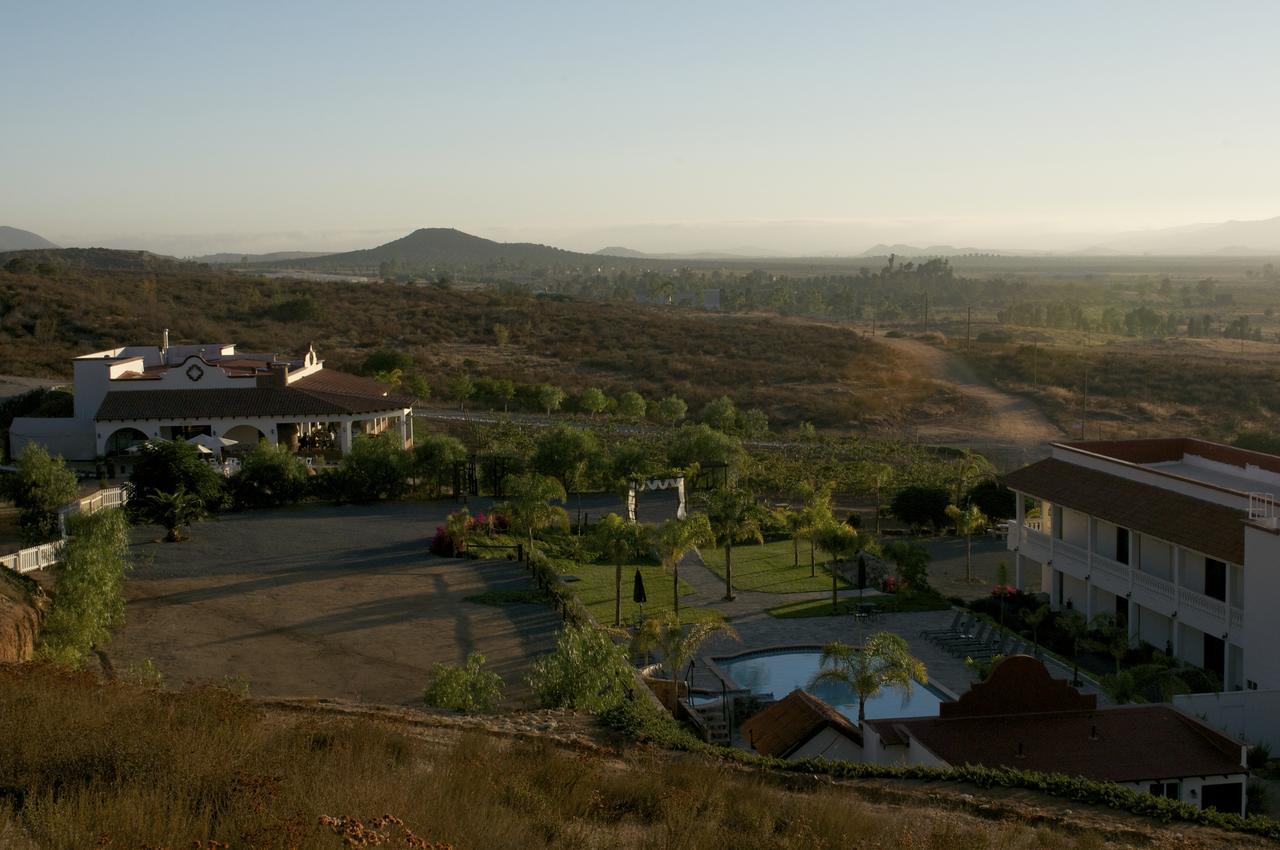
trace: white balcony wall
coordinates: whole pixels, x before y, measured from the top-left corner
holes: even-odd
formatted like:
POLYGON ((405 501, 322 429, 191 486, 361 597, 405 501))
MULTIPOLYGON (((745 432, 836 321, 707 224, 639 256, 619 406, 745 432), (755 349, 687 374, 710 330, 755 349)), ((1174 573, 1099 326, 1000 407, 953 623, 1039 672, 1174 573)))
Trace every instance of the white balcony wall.
POLYGON ((1229 577, 1228 575, 1230 603, 1233 607, 1240 608, 1244 608, 1244 594, 1245 576, 1243 568, 1240 565, 1228 564, 1229 577))
POLYGON ((1116 548, 1117 528, 1115 524, 1096 518, 1095 523, 1094 552, 1098 554, 1113 560, 1120 560, 1117 556, 1116 548))
POLYGON ((1194 591, 1198 593, 1203 593, 1205 584, 1205 555, 1183 548, 1182 553, 1181 577, 1180 586, 1194 591))
POLYGON ((1061 518, 1062 524, 1062 533, 1060 537, 1064 541, 1083 548, 1088 547, 1089 533, 1089 518, 1087 514, 1068 508, 1062 508, 1061 518))
POLYGON ((1172 581, 1173 577, 1172 556, 1172 544, 1144 535, 1139 535, 1139 556, 1140 568, 1143 572, 1154 575, 1167 581, 1172 581))
POLYGON ((1086 611, 1086 581, 1068 574, 1063 574, 1063 591, 1062 604, 1065 607, 1069 601, 1073 608, 1077 610, 1083 615, 1086 611))
POLYGON ((1203 632, 1184 624, 1179 624, 1180 634, 1179 632, 1180 643, 1177 654, 1179 658, 1194 666, 1200 667, 1204 664, 1203 641, 1203 632))
POLYGON ((1170 618, 1152 610, 1143 608, 1138 618, 1138 635, 1139 639, 1148 643, 1164 652, 1167 644, 1172 643, 1174 621, 1170 618))

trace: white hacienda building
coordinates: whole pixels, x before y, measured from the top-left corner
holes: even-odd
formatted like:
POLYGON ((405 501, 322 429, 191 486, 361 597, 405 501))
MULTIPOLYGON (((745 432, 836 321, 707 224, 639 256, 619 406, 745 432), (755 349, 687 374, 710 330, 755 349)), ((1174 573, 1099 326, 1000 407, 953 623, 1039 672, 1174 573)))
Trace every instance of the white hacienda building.
POLYGON ((413 398, 391 394, 385 386, 370 379, 326 369, 312 347, 300 360, 285 359, 273 353, 239 352, 234 344, 169 345, 167 330, 160 346, 130 346, 84 355, 74 360, 74 416, 61 418, 16 418, 10 429, 10 451, 16 455, 29 441, 38 443, 70 460, 88 460, 122 453, 132 445, 150 438, 187 439, 203 434, 251 447, 262 440, 295 448, 322 435, 343 453, 349 452, 354 435, 394 432, 404 446, 410 446, 413 398))
POLYGON ((1227 690, 1280 689, 1280 621, 1269 606, 1280 598, 1280 530, 1272 497, 1280 488, 1280 457, 1194 439, 1172 438, 1053 444, 1050 457, 1008 475, 1007 485, 1020 496, 1007 544, 1015 556, 1016 581, 1021 589, 1046 592, 1054 609, 1071 607, 1091 618, 1104 612, 1124 616, 1132 641, 1144 641, 1220 676, 1227 690))

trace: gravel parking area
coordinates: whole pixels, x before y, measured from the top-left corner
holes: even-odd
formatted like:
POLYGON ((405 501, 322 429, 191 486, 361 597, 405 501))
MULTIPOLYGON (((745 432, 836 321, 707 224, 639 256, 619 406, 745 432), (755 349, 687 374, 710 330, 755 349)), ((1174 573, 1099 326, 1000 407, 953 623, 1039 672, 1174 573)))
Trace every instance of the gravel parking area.
POLYGON ((224 516, 192 527, 190 541, 177 544, 157 543, 159 529, 137 528, 134 549, 138 564, 127 581, 126 623, 107 649, 117 671, 151 661, 173 687, 238 677, 247 681, 253 696, 335 698, 404 705, 419 699, 434 662, 459 663, 471 650, 479 650, 508 683, 507 702, 518 706, 529 693, 522 680, 533 657, 552 648, 559 619, 547 605, 520 604, 497 607, 465 601, 467 597, 489 590, 532 587, 522 566, 515 562, 435 558, 426 551, 432 533, 455 506, 448 501, 351 506, 311 506, 224 516))

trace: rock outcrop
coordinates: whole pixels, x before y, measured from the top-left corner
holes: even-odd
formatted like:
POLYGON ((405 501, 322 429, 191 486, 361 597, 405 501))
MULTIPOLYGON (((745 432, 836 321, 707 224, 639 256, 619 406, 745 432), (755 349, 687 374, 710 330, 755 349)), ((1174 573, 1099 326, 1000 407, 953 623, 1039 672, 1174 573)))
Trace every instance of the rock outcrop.
POLYGON ((6 577, 0 577, 0 582, 4 582, 4 586, 0 587, 0 662, 18 662, 29 661, 32 657, 42 615, 40 603, 32 594, 28 593, 6 577))

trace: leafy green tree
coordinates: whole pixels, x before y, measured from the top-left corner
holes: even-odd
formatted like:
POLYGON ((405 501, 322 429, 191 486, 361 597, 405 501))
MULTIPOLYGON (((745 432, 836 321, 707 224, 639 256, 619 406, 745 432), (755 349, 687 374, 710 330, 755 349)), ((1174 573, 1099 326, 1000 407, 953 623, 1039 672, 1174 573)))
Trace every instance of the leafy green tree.
POLYGON ((563 503, 566 498, 564 487, 553 477, 528 473, 509 477, 503 485, 510 497, 494 509, 507 516, 513 529, 518 533, 527 533, 529 545, 533 548, 535 534, 555 525, 567 526, 567 516, 563 508, 552 504, 553 501, 563 503))
POLYGON ((610 513, 601 519, 592 530, 592 539, 595 546, 601 553, 601 557, 615 566, 615 611, 614 626, 621 626, 622 584, 622 565, 631 560, 639 554, 645 542, 645 532, 639 524, 624 520, 615 513, 610 513))
POLYGON ((57 591, 43 619, 37 647, 37 656, 68 666, 82 667, 95 650, 109 643, 111 628, 124 622, 124 578, 128 568, 129 524, 121 509, 107 509, 90 514, 76 514, 68 518, 69 537, 53 570, 56 579, 57 591))
POLYGON ((891 503, 890 509, 896 517, 914 528, 925 527, 938 528, 946 522, 946 511, 950 497, 947 489, 915 485, 904 488, 897 493, 891 503))
POLYGON ((279 506, 295 502, 305 494, 309 473, 303 462, 284 445, 273 445, 264 441, 255 446, 242 460, 241 468, 229 480, 234 505, 241 508, 266 508, 279 506))
POLYGON ((435 495, 439 496, 444 485, 452 480, 452 472, 455 464, 468 458, 465 445, 458 439, 447 435, 437 434, 430 434, 423 437, 414 447, 412 466, 414 475, 427 481, 433 486, 435 495))
POLYGON ((668 707, 674 714, 679 696, 679 677, 682 670, 707 640, 716 634, 724 634, 737 641, 739 634, 728 624, 719 620, 706 619, 694 623, 686 630, 681 626, 678 614, 669 612, 662 617, 645 619, 633 639, 632 650, 637 653, 656 650, 661 654, 663 664, 670 676, 672 683, 668 707))
POLYGON ((14 503, 19 512, 19 524, 24 544, 30 546, 55 540, 61 535, 57 510, 77 499, 79 493, 75 476, 60 456, 51 456, 43 446, 29 442, 17 459, 15 473, 7 477, 4 483, 6 494, 14 503))
POLYGON ((604 411, 608 405, 608 399, 599 388, 592 387, 584 390, 577 399, 578 408, 593 418, 604 411))
POLYGON ((874 494, 875 508, 875 533, 879 535, 881 526, 881 515, 884 501, 883 497, 885 490, 891 487, 895 479, 895 468, 885 462, 873 462, 867 464, 862 471, 864 485, 874 494))
POLYGON ((946 515, 953 523, 957 534, 965 538, 966 548, 966 581, 971 582, 975 580, 972 573, 972 534, 982 531, 989 521, 976 504, 971 504, 967 507, 962 509, 955 505, 948 505, 946 509, 946 515))
POLYGON ((492 392, 495 399, 501 401, 504 414, 508 411, 509 405, 516 393, 516 388, 515 384, 511 379, 495 379, 492 383, 492 392))
POLYGON ((492 330, 496 347, 501 348, 505 346, 508 342, 510 337, 510 329, 504 324, 500 323, 496 323, 492 326, 492 330))
POLYGON ((738 431, 744 438, 751 439, 763 437, 769 434, 769 425, 768 418, 764 411, 758 408, 751 408, 738 414, 736 422, 736 427, 738 431))
POLYGON ((847 686, 858 696, 858 717, 860 725, 865 719, 865 705, 867 701, 879 695, 885 687, 899 687, 908 695, 916 682, 927 683, 927 671, 924 663, 911 654, 909 646, 905 639, 891 632, 883 631, 870 635, 859 648, 837 641, 824 646, 821 658, 821 669, 814 679, 814 685, 829 683, 847 686))
POLYGON ((127 488, 129 496, 127 511, 130 520, 136 523, 162 525, 173 536, 177 532, 171 525, 175 518, 186 518, 178 527, 222 508, 227 496, 225 478, 200 457, 195 447, 184 441, 150 440, 140 446, 127 488), (154 498, 162 494, 173 495, 183 493, 185 497, 176 501, 154 498))
POLYGON ((835 522, 831 507, 832 484, 828 483, 818 487, 808 487, 802 512, 803 518, 802 523, 809 546, 811 577, 816 577, 816 560, 814 532, 835 522))
POLYGON ((423 375, 417 373, 406 375, 401 382, 401 389, 418 401, 424 401, 430 398, 431 391, 429 383, 423 375))
POLYGON ((664 398, 656 403, 655 418, 663 425, 674 426, 687 416, 687 405, 679 396, 672 395, 664 398))
POLYGON ((403 371, 400 369, 376 372, 373 376, 375 380, 385 385, 391 390, 399 388, 403 379, 403 371))
POLYGON ((728 396, 721 396, 706 403, 699 412, 699 421, 722 432, 731 432, 736 429, 738 414, 735 404, 728 396))
POLYGON ((470 528, 472 518, 468 509, 464 507, 447 515, 443 528, 454 554, 465 552, 467 541, 467 535, 470 528))
POLYGON ((1038 638, 1039 630, 1045 621, 1049 618, 1051 611, 1050 607, 1046 602, 1034 609, 1023 609, 1021 616, 1023 621, 1032 632, 1033 643, 1037 658, 1040 654, 1040 650, 1038 638))
POLYGON ((550 415, 553 411, 559 410, 565 399, 565 394, 563 390, 555 385, 541 385, 537 391, 537 398, 539 406, 543 410, 546 415, 550 415))
POLYGON ((433 663, 431 682, 423 694, 424 702, 429 706, 467 713, 486 712, 492 710, 500 700, 504 684, 500 674, 484 669, 486 661, 485 656, 477 651, 471 651, 462 666, 433 663))
POLYGON ((617 412, 620 417, 629 420, 639 420, 644 418, 647 408, 646 401, 640 393, 633 391, 629 391, 622 394, 618 399, 617 412))
POLYGON ((614 445, 609 453, 606 473, 609 486, 616 491, 625 492, 632 482, 660 472, 662 461, 657 455, 658 450, 652 443, 631 439, 614 445))
POLYGON ((1114 661, 1116 674, 1120 674, 1122 664, 1130 649, 1130 640, 1127 624, 1123 618, 1111 613, 1103 613, 1094 617, 1091 626, 1097 637, 1088 640, 1087 645, 1111 656, 1114 661))
POLYGON ((412 465, 411 455, 401 445, 397 435, 388 432, 374 436, 361 434, 354 439, 351 451, 343 457, 337 472, 339 488, 343 498, 355 502, 366 502, 400 498, 406 492, 412 465))
POLYGON ((1056 620, 1056 625, 1059 631, 1070 644, 1073 669, 1071 685, 1078 686, 1082 683, 1079 676, 1079 656, 1081 645, 1088 633, 1088 624, 1084 615, 1077 610, 1069 609, 1060 613, 1056 620))
POLYGON ((598 714, 616 707, 629 697, 633 680, 630 666, 623 648, 615 644, 609 633, 586 623, 568 625, 559 633, 555 650, 534 660, 528 682, 538 701, 544 707, 564 708, 598 714))
POLYGON ((706 499, 706 515, 716 539, 716 544, 724 550, 725 576, 725 601, 735 600, 732 582, 732 550, 734 545, 748 541, 763 542, 759 519, 759 508, 753 495, 742 489, 728 487, 713 491, 706 499))
POLYGON ((953 465, 954 495, 953 502, 959 504, 962 500, 965 493, 977 482, 990 477, 994 474, 994 470, 989 460, 981 455, 965 450, 953 465))
POLYGON ((533 468, 541 474, 555 477, 562 485, 567 493, 577 492, 585 486, 588 469, 599 454, 599 444, 594 432, 567 424, 560 424, 541 433, 536 440, 532 463, 533 468))
POLYGON ((884 555, 895 564, 897 576, 895 584, 895 593, 900 593, 905 585, 913 593, 928 590, 928 568, 931 558, 927 549, 921 545, 905 541, 894 541, 884 548, 884 555))
POLYGON ((715 544, 715 535, 705 514, 691 513, 684 519, 671 518, 666 521, 651 532, 651 540, 658 552, 664 568, 673 574, 673 612, 678 620, 679 614, 679 564, 690 550, 702 546, 710 546, 715 544))
POLYGON ((694 464, 706 464, 710 462, 722 462, 734 466, 740 460, 742 453, 741 443, 737 438, 718 431, 705 424, 690 424, 686 423, 669 434, 666 439, 668 464, 675 469, 688 469, 694 464))
POLYGON ((366 375, 375 375, 379 373, 387 373, 397 370, 403 372, 412 368, 414 364, 413 358, 405 352, 393 349, 380 349, 369 355, 363 362, 359 371, 366 375))
POLYGON ((450 398, 458 402, 461 411, 465 412, 467 402, 475 392, 475 386, 470 376, 463 372, 456 372, 449 376, 446 383, 450 398))

